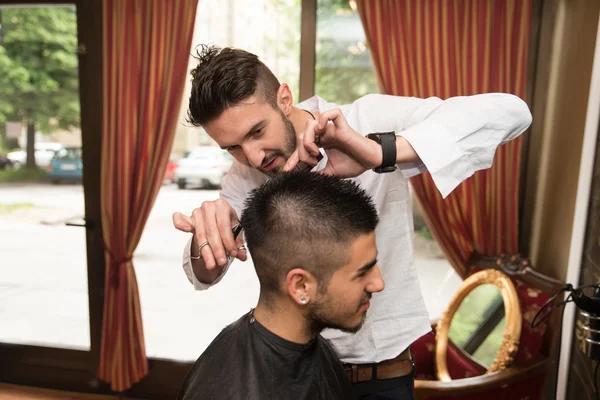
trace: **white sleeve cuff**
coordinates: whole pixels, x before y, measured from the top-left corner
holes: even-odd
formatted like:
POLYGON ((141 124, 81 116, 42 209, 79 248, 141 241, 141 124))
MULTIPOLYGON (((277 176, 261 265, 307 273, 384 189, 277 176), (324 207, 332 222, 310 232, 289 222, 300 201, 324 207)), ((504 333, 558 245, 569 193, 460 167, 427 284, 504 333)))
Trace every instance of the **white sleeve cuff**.
POLYGON ((414 149, 431 175, 436 186, 443 198, 447 197, 460 183, 472 175, 476 171, 480 169, 480 164, 471 160, 466 157, 457 141, 442 123, 432 120, 425 120, 420 123, 404 131, 400 132, 400 136, 404 137, 414 149))
POLYGON ((416 162, 408 163, 401 163, 397 164, 398 169, 402 172, 403 176, 407 179, 418 175, 427 171, 426 166, 420 161, 416 162))
POLYGON ((193 271, 191 256, 191 249, 192 241, 193 237, 191 237, 186 244, 184 248, 183 259, 183 268, 186 275, 188 279, 193 285, 194 289, 199 290, 206 290, 220 282, 228 270, 233 260, 232 258, 228 258, 228 262, 219 276, 213 282, 208 284, 199 281, 195 275, 193 271))

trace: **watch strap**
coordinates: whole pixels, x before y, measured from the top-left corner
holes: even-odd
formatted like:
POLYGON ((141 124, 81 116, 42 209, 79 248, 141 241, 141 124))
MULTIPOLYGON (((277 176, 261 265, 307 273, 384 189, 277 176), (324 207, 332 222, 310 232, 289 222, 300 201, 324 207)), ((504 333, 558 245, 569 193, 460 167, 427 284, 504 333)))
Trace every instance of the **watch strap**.
POLYGON ((395 166, 396 160, 396 140, 395 133, 392 132, 392 135, 387 134, 383 135, 380 135, 383 156, 382 159, 382 165, 378 168, 387 168, 395 166))
POLYGON ((382 149, 382 162, 380 166, 373 169, 374 172, 378 173, 382 173, 391 172, 396 170, 396 160, 397 156, 396 149, 396 137, 395 132, 391 132, 379 133, 375 133, 367 135, 368 138, 373 140, 380 144, 382 149))

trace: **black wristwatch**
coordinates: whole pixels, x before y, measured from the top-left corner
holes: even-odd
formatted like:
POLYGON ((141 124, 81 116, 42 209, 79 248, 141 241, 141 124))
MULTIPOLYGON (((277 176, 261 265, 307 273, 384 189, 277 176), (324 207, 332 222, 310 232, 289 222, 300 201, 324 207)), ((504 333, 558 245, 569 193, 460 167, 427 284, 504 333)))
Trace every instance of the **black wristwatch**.
POLYGON ((368 134, 366 137, 380 144, 382 149, 382 162, 380 166, 373 169, 374 172, 379 173, 386 173, 396 171, 396 135, 393 131, 391 132, 376 133, 368 134))

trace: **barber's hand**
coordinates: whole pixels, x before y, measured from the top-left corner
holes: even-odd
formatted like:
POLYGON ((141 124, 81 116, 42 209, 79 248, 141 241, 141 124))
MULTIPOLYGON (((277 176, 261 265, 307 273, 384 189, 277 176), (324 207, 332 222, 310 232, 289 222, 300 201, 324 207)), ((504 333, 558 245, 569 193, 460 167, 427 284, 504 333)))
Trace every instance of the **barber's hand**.
POLYGON ((320 146, 325 150, 328 160, 326 166, 320 173, 335 175, 341 177, 355 177, 370 169, 375 168, 382 163, 382 151, 380 145, 358 133, 349 126, 340 109, 336 108, 320 114, 319 121, 310 120, 307 124, 305 131, 298 135, 297 148, 287 161, 283 171, 291 171, 299 161, 314 167, 317 163, 317 157, 320 146), (319 134, 319 147, 315 142, 315 136, 319 134))
POLYGON ((240 233, 234 241, 232 230, 233 226, 239 223, 237 214, 233 208, 223 199, 219 199, 215 201, 206 201, 202 203, 201 207, 194 209, 191 216, 186 216, 177 212, 173 214, 173 225, 180 231, 193 233, 194 235, 192 246, 196 246, 196 250, 202 246, 200 253, 204 262, 206 269, 210 270, 215 268, 218 265, 222 267, 227 264, 227 256, 229 255, 244 261, 247 259, 246 250, 237 250, 244 245, 242 232, 240 233), (208 245, 202 245, 208 241, 208 245))

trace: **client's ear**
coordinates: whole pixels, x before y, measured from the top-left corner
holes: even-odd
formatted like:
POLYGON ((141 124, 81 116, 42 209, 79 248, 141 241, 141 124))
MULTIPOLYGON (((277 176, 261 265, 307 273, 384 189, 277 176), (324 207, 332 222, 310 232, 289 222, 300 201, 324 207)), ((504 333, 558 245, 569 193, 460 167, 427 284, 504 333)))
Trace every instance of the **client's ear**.
POLYGON ((286 290, 292 301, 299 305, 306 305, 310 303, 311 299, 314 299, 317 289, 317 281, 313 275, 307 271, 301 268, 294 268, 287 273, 285 284, 286 290))

